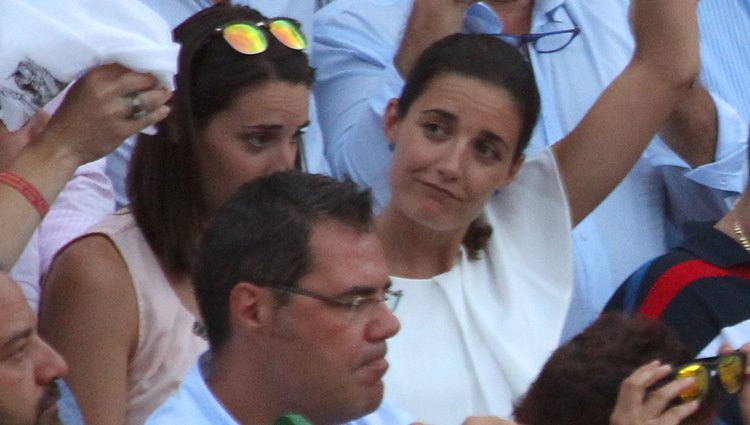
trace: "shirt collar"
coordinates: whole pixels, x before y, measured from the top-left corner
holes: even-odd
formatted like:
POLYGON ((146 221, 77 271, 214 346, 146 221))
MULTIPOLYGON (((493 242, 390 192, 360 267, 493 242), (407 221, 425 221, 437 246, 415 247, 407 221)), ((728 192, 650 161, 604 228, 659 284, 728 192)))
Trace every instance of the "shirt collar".
MULTIPOLYGON (((464 21, 464 27, 463 31, 466 33, 489 33, 493 34, 503 32, 503 27, 499 18, 493 10, 482 1, 471 6, 467 12, 464 21)), ((548 22, 565 2, 565 0, 536 0, 532 14, 532 28, 531 32, 535 32, 533 29, 541 26, 548 22)))
POLYGON ((693 223, 688 224, 686 232, 689 236, 679 247, 710 263, 722 268, 727 268, 743 264, 750 264, 750 254, 742 246, 729 236, 713 227, 713 223, 693 223))

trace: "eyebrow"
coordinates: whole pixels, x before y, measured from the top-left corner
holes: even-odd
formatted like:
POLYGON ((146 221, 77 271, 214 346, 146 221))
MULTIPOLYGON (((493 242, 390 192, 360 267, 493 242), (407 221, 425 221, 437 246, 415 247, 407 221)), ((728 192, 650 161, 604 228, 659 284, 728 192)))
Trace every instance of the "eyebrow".
MULTIPOLYGON (((284 127, 283 125, 279 124, 262 124, 258 125, 242 125, 242 128, 245 129, 259 130, 274 131, 278 130, 284 127)), ((309 120, 304 123, 297 128, 302 129, 306 128, 310 126, 311 122, 309 120)))
POLYGON ((282 125, 274 124, 269 125, 265 125, 261 124, 262 125, 242 125, 243 130, 244 129, 251 130, 249 129, 256 130, 263 130, 272 131, 277 130, 283 127, 282 125))
MULTIPOLYGON (((490 141, 499 143, 506 151, 511 149, 505 139, 499 135, 491 131, 487 130, 483 130, 480 132, 480 136, 490 141)), ((458 119, 457 115, 449 112, 442 109, 429 109, 421 112, 423 115, 432 114, 438 115, 441 118, 451 123, 455 123, 458 119)))
POLYGON ((7 340, 3 342, 1 349, 5 350, 11 347, 20 341, 26 339, 30 338, 33 334, 33 330, 30 328, 25 330, 17 332, 11 335, 7 340))
MULTIPOLYGON (((378 292, 378 289, 371 286, 357 285, 352 287, 346 291, 336 296, 336 298, 350 296, 369 296, 373 295, 378 292)), ((384 291, 388 290, 393 285, 389 278, 384 286, 384 291)))
POLYGON ((458 117, 454 114, 449 112, 442 109, 429 109, 427 110, 421 111, 421 115, 433 114, 437 115, 441 118, 451 122, 455 122, 458 121, 458 117))

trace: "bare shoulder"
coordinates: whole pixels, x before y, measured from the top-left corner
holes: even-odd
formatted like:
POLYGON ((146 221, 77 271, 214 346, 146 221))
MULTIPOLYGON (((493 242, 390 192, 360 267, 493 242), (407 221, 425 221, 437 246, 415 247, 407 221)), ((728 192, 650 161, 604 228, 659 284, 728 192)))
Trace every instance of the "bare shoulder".
POLYGON ((138 316, 136 296, 128 269, 118 250, 107 237, 95 234, 76 240, 59 253, 46 277, 42 295, 40 311, 40 331, 47 336, 56 339, 55 334, 71 327, 91 331, 97 330, 127 340, 129 346, 137 338, 138 316))
MULTIPOLYGON (((122 300, 120 296, 134 295, 130 274, 124 261, 119 252, 110 239, 103 235, 94 234, 84 237, 73 242, 62 250, 55 259, 46 278, 44 292, 55 293, 60 289, 64 290, 59 295, 63 297, 73 295, 88 297, 93 294, 103 302, 112 297, 122 300)), ((45 294, 43 302, 48 298, 45 294)))
POLYGON ((127 403, 127 379, 130 362, 137 348, 138 340, 138 304, 129 271, 118 250, 107 237, 100 235, 89 235, 70 244, 56 258, 47 276, 42 295, 39 326, 40 332, 68 361, 69 369, 66 381, 74 393, 86 423, 94 425, 118 423, 124 423, 127 403))

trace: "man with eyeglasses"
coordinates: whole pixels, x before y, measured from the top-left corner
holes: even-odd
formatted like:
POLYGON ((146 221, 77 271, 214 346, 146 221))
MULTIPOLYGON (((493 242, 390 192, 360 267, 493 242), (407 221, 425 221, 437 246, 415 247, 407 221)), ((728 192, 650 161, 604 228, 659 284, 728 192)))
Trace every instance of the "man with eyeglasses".
MULTIPOLYGON (((350 179, 374 192, 376 210, 386 205, 390 195, 388 172, 391 155, 382 127, 382 115, 390 98, 398 97, 406 74, 418 55, 436 39, 460 31, 493 34, 519 47, 531 62, 541 96, 541 115, 527 153, 531 154, 557 142, 572 130, 600 95, 631 59, 634 45, 628 22, 629 0, 411 0, 337 0, 315 15, 312 64, 316 69, 315 95, 318 103, 320 123, 326 139, 326 153, 336 177, 350 179)), ((682 236, 678 228, 687 221, 719 219, 743 188, 746 177, 744 143, 747 126, 733 108, 698 85, 684 98, 652 145, 617 189, 573 231, 576 284, 567 323, 560 336, 567 340, 594 319, 618 284, 646 259, 662 254, 682 236)))
MULTIPOLYGON (((205 233, 199 252, 194 284, 210 346, 209 350, 185 379, 178 393, 152 415, 146 424, 272 424, 280 415, 300 414, 316 425, 339 424, 364 416, 380 406, 383 395, 382 377, 387 370, 386 341, 398 331, 399 323, 393 313, 401 294, 391 291, 384 254, 374 230, 369 194, 360 192, 353 184, 342 184, 330 178, 289 171, 256 180, 243 187, 219 212, 205 233)), ((384 405, 372 417, 356 422, 363 424, 408 423, 401 413, 384 405)))

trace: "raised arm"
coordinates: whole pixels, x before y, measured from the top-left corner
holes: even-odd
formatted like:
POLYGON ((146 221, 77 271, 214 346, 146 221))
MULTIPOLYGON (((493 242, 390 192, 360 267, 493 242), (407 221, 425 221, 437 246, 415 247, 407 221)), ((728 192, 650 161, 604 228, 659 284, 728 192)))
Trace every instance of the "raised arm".
POLYGON ((702 165, 715 161, 718 136, 718 124, 717 109, 712 97, 700 83, 696 82, 681 98, 660 131, 660 135, 669 147, 682 158, 693 168, 702 165))
POLYGON ((569 199, 574 224, 578 223, 602 201, 626 175, 675 107, 680 97, 684 95, 698 74, 700 67, 696 10, 697 0, 635 0, 633 4, 634 28, 637 45, 633 58, 621 75, 607 88, 576 128, 553 147, 569 199))
POLYGON ((394 60, 395 65, 402 77, 406 78, 420 54, 429 46, 442 38, 460 31, 467 8, 480 0, 450 0, 446 1, 424 0, 415 0, 412 9, 405 31, 394 60))
MULTIPOLYGON (((78 167, 101 157, 112 151, 128 136, 164 118, 169 110, 164 104, 170 96, 169 92, 157 88, 155 79, 150 76, 133 72, 119 65, 107 65, 93 69, 73 86, 59 109, 44 127, 42 117, 32 120, 28 127, 13 133, 0 130, 0 142, 10 139, 22 144, 25 139, 33 138, 1 172, 6 172, 21 178, 36 189, 47 204, 51 204, 78 167), (140 92, 140 97, 147 114, 139 119, 129 119, 132 104, 127 95, 140 92)), ((9 270, 19 257, 25 245, 42 218, 34 206, 19 191, 5 184, 0 184, 0 231, 4 236, 0 249, 0 270, 9 270)))

